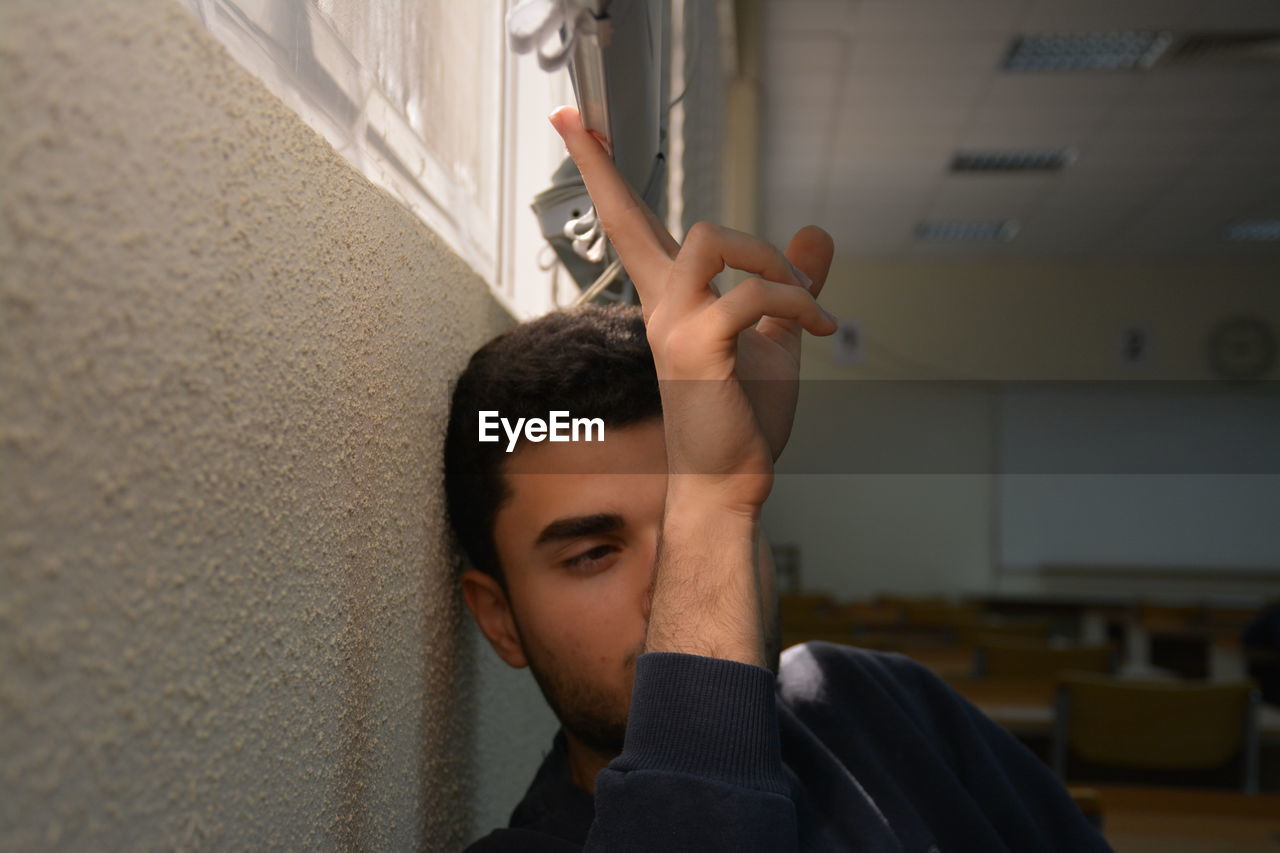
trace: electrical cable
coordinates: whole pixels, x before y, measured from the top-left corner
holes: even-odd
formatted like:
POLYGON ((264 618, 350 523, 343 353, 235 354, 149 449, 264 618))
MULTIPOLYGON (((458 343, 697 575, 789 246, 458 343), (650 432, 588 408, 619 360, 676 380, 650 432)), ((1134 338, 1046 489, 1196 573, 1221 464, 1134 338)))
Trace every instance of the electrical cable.
POLYGON ((580 293, 573 303, 574 307, 589 302, 597 296, 616 279, 623 266, 620 258, 615 258, 592 284, 580 293))
MULTIPOLYGON (((664 119, 671 109, 682 101, 691 88, 694 72, 688 66, 692 64, 695 68, 699 60, 702 37, 702 28, 698 26, 697 17, 695 14, 693 23, 692 46, 693 50, 685 53, 686 66, 683 70, 683 87, 679 95, 669 103, 665 110, 664 119)), ((688 23, 688 15, 684 20, 688 23)))

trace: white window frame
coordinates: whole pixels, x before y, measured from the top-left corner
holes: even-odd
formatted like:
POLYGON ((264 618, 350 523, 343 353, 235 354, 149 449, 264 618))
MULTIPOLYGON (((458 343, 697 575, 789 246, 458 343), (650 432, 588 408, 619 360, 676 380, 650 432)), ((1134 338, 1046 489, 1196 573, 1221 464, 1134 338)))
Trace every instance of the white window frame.
POLYGON ((365 70, 312 0, 181 0, 238 60, 372 182, 383 188, 438 234, 490 287, 496 298, 518 319, 527 319, 569 302, 578 290, 555 259, 529 206, 535 195, 549 186, 551 176, 565 155, 562 143, 546 121, 546 115, 559 104, 574 100, 566 71, 544 73, 531 55, 516 56, 507 49, 504 30, 506 13, 516 0, 464 0, 497 4, 499 27, 478 37, 493 38, 500 61, 494 71, 500 94, 495 123, 499 137, 491 181, 496 198, 489 199, 490 216, 461 179, 442 164, 381 92, 372 74, 365 70), (259 24, 284 8, 304 16, 316 61, 360 111, 354 122, 342 122, 299 69, 296 59, 285 54, 259 24), (365 141, 371 128, 403 164, 417 171, 408 177, 365 141))

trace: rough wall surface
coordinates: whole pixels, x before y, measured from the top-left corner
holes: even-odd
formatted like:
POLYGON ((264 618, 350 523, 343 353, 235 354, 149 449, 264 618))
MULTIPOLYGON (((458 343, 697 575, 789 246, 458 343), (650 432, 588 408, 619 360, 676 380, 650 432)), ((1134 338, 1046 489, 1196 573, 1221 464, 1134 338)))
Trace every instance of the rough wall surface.
POLYGON ((466 838, 473 785, 470 653, 449 573, 437 472, 448 382, 474 347, 507 322, 483 284, 420 224, 358 175, 236 64, 172 0, 0 1, 0 470, 0 849, 455 849, 466 838))
POLYGON ((527 670, 512 670, 501 661, 473 626, 477 647, 472 688, 475 698, 474 752, 476 759, 472 821, 474 838, 486 835, 495 828, 506 826, 512 811, 522 798, 542 760, 551 747, 558 723, 527 670))

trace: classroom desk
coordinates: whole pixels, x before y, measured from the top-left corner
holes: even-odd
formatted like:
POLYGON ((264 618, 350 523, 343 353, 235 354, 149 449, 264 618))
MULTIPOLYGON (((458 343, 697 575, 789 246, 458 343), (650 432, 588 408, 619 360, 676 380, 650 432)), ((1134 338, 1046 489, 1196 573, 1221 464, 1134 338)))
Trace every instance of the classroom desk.
MULTIPOLYGON (((994 721, 1016 735, 1049 735, 1053 729, 1056 683, 1051 681, 981 680, 969 678, 948 678, 946 682, 994 721)), ((1280 709, 1264 703, 1259 712, 1259 727, 1263 742, 1280 742, 1280 709)))
POLYGON ((927 667, 940 677, 949 681, 956 679, 962 680, 972 676, 974 651, 972 647, 963 646, 953 647, 919 648, 907 650, 904 654, 927 667))
POLYGON ((1280 794, 1248 795, 1227 791, 1089 786, 1097 793, 1103 816, 1104 834, 1117 853, 1271 853, 1280 852, 1280 794))
POLYGON ((1016 735, 1046 735, 1052 733, 1056 683, 1051 681, 948 678, 947 683, 986 714, 992 720, 1016 735))

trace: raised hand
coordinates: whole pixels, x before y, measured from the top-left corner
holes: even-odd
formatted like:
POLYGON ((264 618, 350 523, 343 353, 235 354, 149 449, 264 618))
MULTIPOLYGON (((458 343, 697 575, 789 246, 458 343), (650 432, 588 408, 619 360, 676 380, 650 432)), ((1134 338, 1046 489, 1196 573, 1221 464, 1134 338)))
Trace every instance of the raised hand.
POLYGON ((814 297, 831 261, 831 240, 821 229, 803 229, 791 243, 798 261, 811 265, 817 286, 777 248, 755 237, 708 223, 697 223, 680 246, 620 176, 600 143, 583 129, 575 110, 563 107, 551 117, 579 168, 600 219, 639 293, 661 389, 669 477, 646 636, 646 651, 683 652, 767 666, 766 623, 772 584, 759 540, 758 514, 773 485, 773 462, 785 444, 794 417, 801 331, 825 335, 835 331, 836 319, 819 307, 814 297), (711 288, 711 280, 727 266, 754 274, 720 298, 711 288))
MULTIPOLYGON (((694 226, 681 247, 619 174, 602 146, 581 125, 575 110, 564 107, 551 117, 581 172, 602 223, 638 290, 664 392, 664 407, 681 437, 751 450, 761 436, 771 463, 784 448, 794 416, 802 328, 821 335, 834 331, 834 321, 813 300, 825 281, 832 254, 832 241, 823 230, 811 226, 796 233, 785 255, 772 245, 742 233, 704 223, 694 226), (756 274, 718 300, 708 282, 727 265, 756 274), (700 411, 703 425, 684 423, 682 408, 700 411), (760 436, 748 435, 753 421, 760 436), (716 381, 733 386, 715 389, 716 381)), ((727 473, 734 470, 771 471, 771 466, 748 465, 740 470, 728 455, 703 451, 689 458, 676 446, 672 472, 727 473)))

